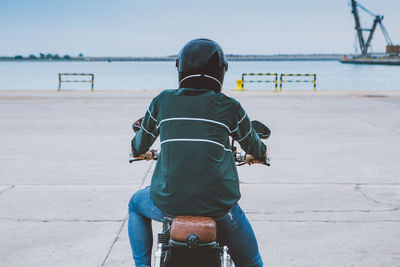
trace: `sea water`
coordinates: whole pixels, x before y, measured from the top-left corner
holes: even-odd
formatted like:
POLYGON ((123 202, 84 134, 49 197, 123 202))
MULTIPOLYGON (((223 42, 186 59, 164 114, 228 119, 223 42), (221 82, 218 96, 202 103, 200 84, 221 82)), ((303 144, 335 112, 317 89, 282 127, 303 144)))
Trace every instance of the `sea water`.
MULTIPOLYGON (((93 73, 95 77, 95 90, 159 90, 178 87, 177 74, 174 61, 162 62, 94 62, 63 61, 43 62, 38 61, 24 62, 0 62, 0 90, 58 90, 58 73, 93 73)), ((236 84, 235 80, 241 79, 241 74, 250 72, 261 73, 317 73, 317 90, 335 90, 339 89, 350 90, 400 90, 400 66, 364 65, 341 64, 335 61, 258 61, 234 62, 230 61, 223 88, 226 91, 235 88, 236 84)), ((62 90, 90 90, 90 83, 62 83, 62 90)), ((274 83, 245 83, 245 88, 256 90, 274 90, 274 83)), ((308 89, 312 90, 313 83, 283 83, 283 90, 308 89)), ((246 80, 272 80, 275 78, 266 76, 252 77, 246 76, 246 80)), ((65 79, 79 80, 89 78, 80 76, 74 77, 66 75, 65 79)), ((293 79, 309 79, 305 78, 293 77, 293 79)))

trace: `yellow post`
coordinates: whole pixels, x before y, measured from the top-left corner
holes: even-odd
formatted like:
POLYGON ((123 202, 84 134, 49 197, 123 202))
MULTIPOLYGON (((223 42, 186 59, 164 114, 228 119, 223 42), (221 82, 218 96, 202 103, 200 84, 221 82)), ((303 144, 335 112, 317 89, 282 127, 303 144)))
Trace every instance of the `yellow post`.
POLYGON ((62 82, 61 77, 61 73, 58 74, 59 80, 58 91, 61 91, 61 84, 62 82))
POLYGON ((234 91, 247 91, 247 90, 243 88, 243 80, 236 80, 237 86, 237 87, 232 90, 234 91))

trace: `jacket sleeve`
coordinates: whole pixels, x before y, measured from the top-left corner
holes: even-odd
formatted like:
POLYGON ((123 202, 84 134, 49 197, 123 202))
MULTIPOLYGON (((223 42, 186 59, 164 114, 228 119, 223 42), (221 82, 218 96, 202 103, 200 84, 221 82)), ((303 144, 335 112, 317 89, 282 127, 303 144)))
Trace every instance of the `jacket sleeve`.
POLYGON ((232 132, 232 137, 239 143, 241 147, 247 154, 251 154, 253 156, 257 159, 263 158, 266 153, 267 149, 266 145, 263 143, 253 128, 250 119, 239 103, 239 107, 236 113, 236 128, 232 132))
POLYGON ((159 134, 159 131, 157 127, 158 110, 157 103, 158 97, 154 98, 146 112, 144 119, 141 125, 141 129, 139 131, 132 140, 131 143, 132 148, 132 152, 134 156, 138 156, 140 154, 147 152, 156 139, 159 134))

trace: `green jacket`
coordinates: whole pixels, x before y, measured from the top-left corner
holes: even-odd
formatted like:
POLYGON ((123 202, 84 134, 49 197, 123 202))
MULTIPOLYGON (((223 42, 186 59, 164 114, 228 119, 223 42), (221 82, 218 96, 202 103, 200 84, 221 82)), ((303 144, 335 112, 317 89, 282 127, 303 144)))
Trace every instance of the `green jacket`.
POLYGON ((134 154, 141 154, 147 151, 160 134, 161 149, 151 181, 151 197, 155 205, 166 213, 173 215, 195 215, 208 216, 216 218, 222 217, 240 198, 238 175, 228 138, 230 136, 237 140, 243 150, 257 158, 262 158, 266 152, 266 147, 251 126, 251 122, 239 102, 221 93, 216 93, 212 90, 202 89, 181 88, 176 90, 165 90, 152 100, 151 104, 146 113, 140 130, 132 140, 132 150, 134 154))

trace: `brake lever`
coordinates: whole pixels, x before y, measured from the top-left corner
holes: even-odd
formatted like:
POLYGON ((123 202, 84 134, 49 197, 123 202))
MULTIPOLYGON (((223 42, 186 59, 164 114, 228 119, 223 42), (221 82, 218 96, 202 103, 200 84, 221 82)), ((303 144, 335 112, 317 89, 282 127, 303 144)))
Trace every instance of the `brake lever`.
POLYGON ((132 162, 144 160, 144 159, 131 158, 130 160, 129 158, 129 163, 133 163, 132 162))
POLYGON ((263 165, 270 166, 271 165, 271 161, 270 157, 267 156, 265 159, 265 162, 263 162, 263 165))

